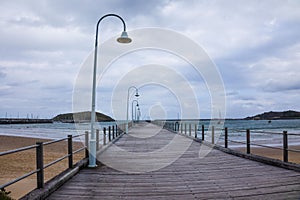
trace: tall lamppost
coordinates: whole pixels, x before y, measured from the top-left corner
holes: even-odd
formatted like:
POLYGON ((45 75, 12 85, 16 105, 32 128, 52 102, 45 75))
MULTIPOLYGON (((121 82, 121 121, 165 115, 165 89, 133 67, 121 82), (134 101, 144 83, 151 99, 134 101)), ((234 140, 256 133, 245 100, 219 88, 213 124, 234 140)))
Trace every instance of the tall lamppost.
POLYGON ((127 107, 126 122, 126 133, 128 133, 128 127, 129 119, 128 121, 129 116, 128 111, 129 113, 129 95, 130 89, 135 89, 136 94, 134 95, 137 97, 139 97, 138 90, 135 86, 131 86, 128 88, 127 99, 127 107))
POLYGON ((129 43, 132 41, 128 36, 127 32, 126 31, 126 26, 125 22, 119 15, 113 14, 106 14, 98 20, 96 27, 96 35, 95 42, 94 59, 93 74, 92 93, 92 98, 91 119, 91 133, 89 145, 89 167, 96 167, 96 144, 95 129, 94 129, 96 118, 95 106, 96 98, 96 82, 97 62, 97 57, 98 37, 98 33, 99 25, 102 20, 107 17, 116 17, 122 21, 123 25, 123 31, 121 35, 117 40, 120 43, 129 43))
MULTIPOLYGON (((138 101, 137 100, 133 100, 132 103, 132 121, 135 121, 133 120, 137 118, 134 118, 133 111, 133 105, 135 101, 136 103, 137 108, 139 105, 138 101)), ((136 107, 135 110, 136 112, 136 107)))

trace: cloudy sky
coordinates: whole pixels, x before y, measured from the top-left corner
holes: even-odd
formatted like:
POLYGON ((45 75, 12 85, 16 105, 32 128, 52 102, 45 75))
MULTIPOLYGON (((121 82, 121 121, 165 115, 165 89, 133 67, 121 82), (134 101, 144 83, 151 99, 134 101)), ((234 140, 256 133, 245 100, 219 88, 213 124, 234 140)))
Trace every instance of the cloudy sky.
MULTIPOLYGON (((296 0, 292 1, 239 1, 159 0, 140 1, 136 0, 102 0, 96 1, 88 0, 84 1, 74 0, 29 0, 25 1, 17 0, 0 0, 0 9, 0 117, 24 117, 33 115, 42 118, 48 118, 60 113, 72 111, 74 87, 85 60, 90 56, 94 46, 95 25, 100 17, 108 13, 116 13, 124 18, 129 31, 144 28, 153 27, 171 30, 184 35, 194 41, 205 50, 210 58, 215 64, 222 78, 226 93, 226 118, 244 117, 267 111, 300 110, 300 2, 296 0)), ((163 113, 157 105, 163 104, 168 113, 168 117, 177 117, 178 111, 176 96, 161 98, 164 89, 141 85, 140 93, 144 93, 140 100, 143 117, 147 117, 150 112, 163 113)), ((181 62, 176 58, 165 59, 161 64, 162 58, 155 52, 144 51, 138 53, 130 59, 123 58, 127 66, 140 66, 150 64, 139 60, 151 59, 152 63, 167 65, 175 65, 181 62)), ((196 98, 204 98, 199 100, 203 118, 210 118, 210 92, 202 86, 203 80, 195 80, 188 72, 185 76, 188 82, 193 82, 193 86, 203 88, 205 92, 196 98)), ((121 23, 114 19, 107 19, 101 24, 100 43, 110 39, 120 32, 121 23)), ((116 88, 111 78, 107 78, 106 82, 98 87, 98 99, 105 98, 102 94, 115 95, 110 93, 112 88, 116 88)), ((112 115, 111 96, 97 105, 97 110, 112 115)), ((114 78, 120 82, 124 76, 117 77, 118 73, 113 74, 114 69, 110 69, 114 78)), ((90 99, 86 99, 86 106, 90 107, 90 99)), ((91 85, 91 79, 86 82, 91 85)))

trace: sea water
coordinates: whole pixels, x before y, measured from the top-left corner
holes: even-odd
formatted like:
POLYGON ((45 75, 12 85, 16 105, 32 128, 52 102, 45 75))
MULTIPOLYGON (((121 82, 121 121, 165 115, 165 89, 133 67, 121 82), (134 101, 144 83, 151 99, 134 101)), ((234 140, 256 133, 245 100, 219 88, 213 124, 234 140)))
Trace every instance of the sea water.
MULTIPOLYGON (((250 129, 251 133, 251 142, 261 144, 276 146, 282 146, 282 132, 286 131, 290 134, 295 134, 288 136, 289 145, 300 145, 300 120, 274 120, 270 121, 266 120, 225 120, 224 127, 228 127, 228 139, 242 142, 246 142, 246 129, 250 129), (262 133, 267 132, 269 133, 262 133)), ((0 135, 16 136, 51 139, 58 139, 67 137, 67 135, 78 135, 90 130, 90 123, 52 123, 48 124, 12 124, 0 125, 0 135)), ((111 126, 117 124, 114 122, 100 122, 96 124, 95 128, 100 130, 100 142, 104 136, 101 130, 105 127, 111 126)), ((199 120, 198 127, 198 135, 201 136, 201 125, 205 125, 205 135, 208 136, 210 131, 206 129, 209 127, 210 121, 206 120, 199 120)), ((215 140, 218 144, 224 144, 224 130, 215 130, 217 138, 215 140)), ((241 144, 230 143, 231 147, 233 144, 235 147, 246 146, 241 144)), ((82 138, 77 138, 74 140, 82 140, 82 138)))
MULTIPOLYGON (((16 136, 36 138, 47 139, 59 139, 67 137, 69 135, 79 135, 85 133, 85 131, 90 131, 91 127, 90 123, 41 123, 39 124, 1 124, 0 127, 0 135, 11 136, 16 136)), ((114 122, 100 122, 95 124, 95 129, 103 130, 104 127, 112 126, 117 124, 114 122)), ((77 140, 79 139, 75 139, 75 141, 77 140)))
MULTIPOLYGON (((282 146, 283 138, 283 131, 287 131, 288 135, 288 143, 291 147, 291 145, 300 145, 300 122, 299 118, 294 120, 234 120, 225 120, 224 127, 228 127, 228 139, 233 140, 239 142, 246 142, 246 130, 249 129, 250 131, 250 142, 263 145, 274 146, 282 146)), ((220 136, 216 140, 218 144, 224 144, 224 129, 220 130, 217 130, 215 135, 220 136)), ((200 120, 198 125, 204 125, 206 129, 209 127, 210 121, 206 121, 200 120)), ((229 142, 231 147, 245 147, 245 145, 237 143, 229 142)), ((209 130, 207 130, 205 135, 209 135, 209 130)), ((199 129, 198 134, 201 134, 201 131, 199 129)))

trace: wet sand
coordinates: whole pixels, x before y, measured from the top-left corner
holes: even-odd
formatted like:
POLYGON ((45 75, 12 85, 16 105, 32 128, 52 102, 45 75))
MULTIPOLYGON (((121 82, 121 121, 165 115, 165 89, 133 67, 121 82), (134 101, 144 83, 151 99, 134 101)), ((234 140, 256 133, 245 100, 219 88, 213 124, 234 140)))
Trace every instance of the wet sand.
MULTIPOLYGON (((0 184, 3 184, 27 173, 33 170, 35 170, 36 166, 35 157, 35 149, 32 149, 21 152, 3 156, 0 157, 0 184)), ((9 136, 0 136, 0 152, 18 148, 26 146, 34 145, 37 141, 44 142, 48 141, 50 140, 42 139, 21 137, 9 136)), ((33 175, 6 188, 7 191, 11 191, 10 196, 17 199, 23 196, 32 190, 36 188, 36 175, 33 175)), ((49 163, 67 154, 67 141, 63 141, 50 145, 44 146, 44 164, 49 163)), ((68 160, 64 158, 64 160, 52 166, 45 169, 45 181, 49 180, 64 170, 68 168, 68 160)), ((84 158, 85 153, 82 151, 74 155, 74 164, 83 158, 84 158)), ((73 142, 73 151, 83 146, 82 142, 73 142)))

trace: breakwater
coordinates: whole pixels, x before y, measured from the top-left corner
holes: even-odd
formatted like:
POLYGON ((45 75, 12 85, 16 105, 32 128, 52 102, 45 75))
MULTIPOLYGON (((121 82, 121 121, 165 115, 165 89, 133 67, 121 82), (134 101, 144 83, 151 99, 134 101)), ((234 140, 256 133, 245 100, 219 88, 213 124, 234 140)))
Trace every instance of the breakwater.
POLYGON ((25 124, 42 123, 53 123, 52 119, 36 119, 20 118, 0 118, 0 124, 25 124))

